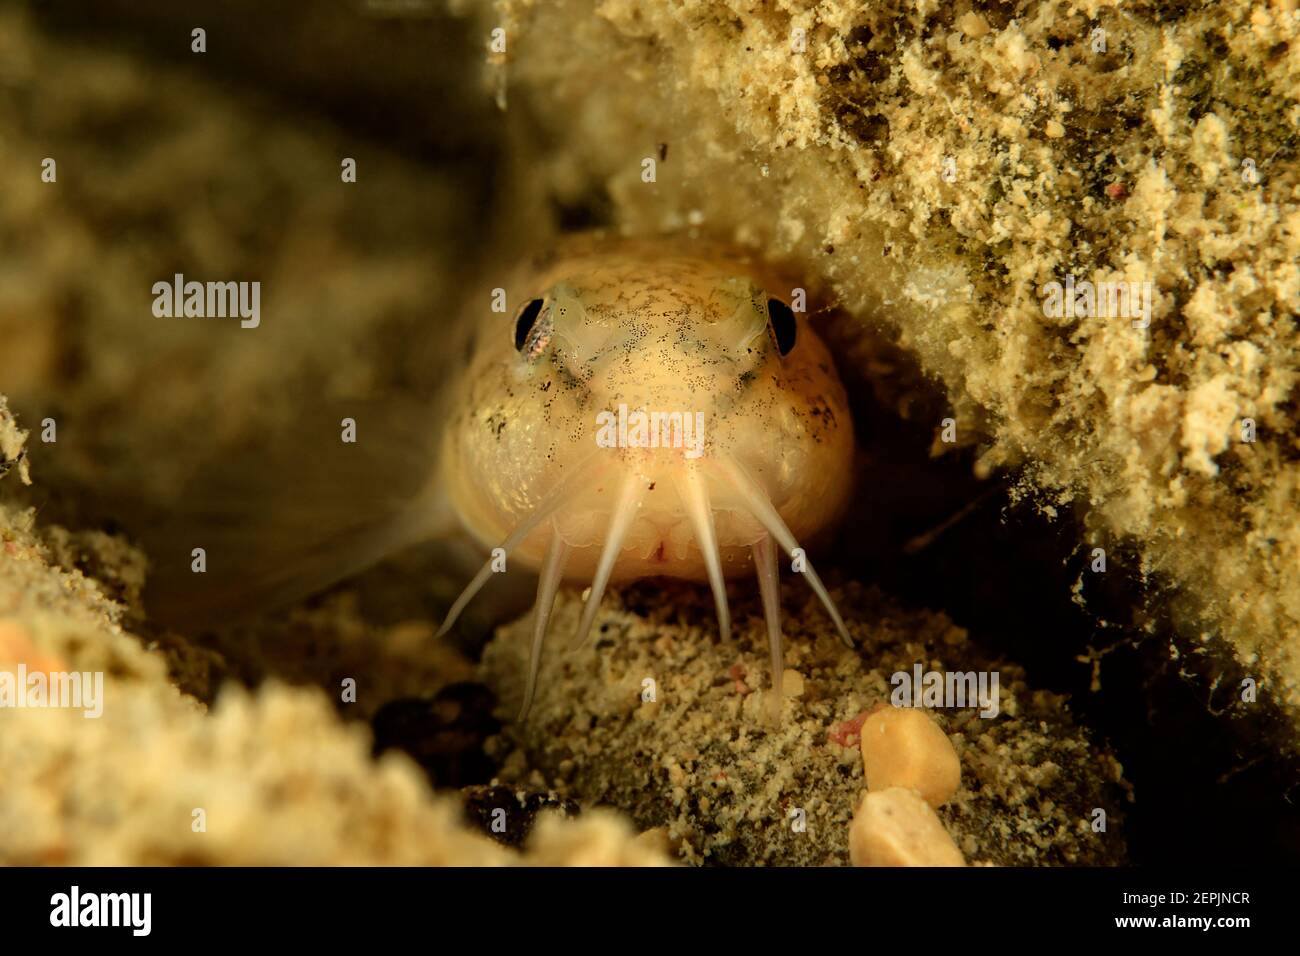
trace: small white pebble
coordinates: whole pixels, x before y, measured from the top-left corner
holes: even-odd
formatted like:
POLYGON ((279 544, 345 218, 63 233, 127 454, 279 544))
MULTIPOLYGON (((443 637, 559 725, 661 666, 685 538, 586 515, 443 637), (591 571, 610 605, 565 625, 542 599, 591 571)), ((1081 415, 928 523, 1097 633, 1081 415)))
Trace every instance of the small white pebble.
POLYGON ((900 786, 914 790, 930 805, 937 808, 952 798, 959 788, 961 772, 960 761, 950 740, 933 719, 921 709, 885 707, 867 718, 859 736, 867 786, 872 792, 900 786))
POLYGON ((850 825, 849 839, 850 859, 854 866, 885 867, 926 866, 965 867, 965 859, 933 809, 912 790, 901 788, 891 788, 886 790, 864 793, 850 825))

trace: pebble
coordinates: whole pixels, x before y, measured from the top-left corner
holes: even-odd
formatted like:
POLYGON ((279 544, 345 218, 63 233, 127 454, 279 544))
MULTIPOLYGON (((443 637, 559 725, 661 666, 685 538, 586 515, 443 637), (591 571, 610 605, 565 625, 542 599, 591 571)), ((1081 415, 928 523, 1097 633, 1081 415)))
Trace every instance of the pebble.
POLYGON ((952 798, 959 788, 961 772, 960 761, 949 738, 931 717, 922 710, 910 708, 884 707, 868 717, 862 727, 860 741, 867 787, 873 792, 898 787, 913 789, 931 806, 937 808, 952 798))
POLYGON ((877 867, 904 867, 908 866, 953 867, 965 866, 965 859, 932 807, 910 789, 894 788, 864 793, 850 825, 849 838, 850 859, 854 866, 877 867))

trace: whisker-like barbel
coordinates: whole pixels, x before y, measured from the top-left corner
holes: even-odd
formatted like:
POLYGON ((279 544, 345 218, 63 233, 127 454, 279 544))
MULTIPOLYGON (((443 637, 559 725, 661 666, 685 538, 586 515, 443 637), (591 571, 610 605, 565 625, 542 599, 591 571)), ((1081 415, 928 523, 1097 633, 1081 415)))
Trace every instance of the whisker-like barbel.
MULTIPOLYGON (((506 537, 498 547, 508 557, 522 541, 546 519, 554 514, 573 494, 581 477, 585 477, 591 468, 595 453, 591 453, 565 476, 535 510, 506 537)), ((440 638, 449 631, 465 608, 486 583, 493 572, 494 558, 489 558, 453 604, 436 635, 440 638)))
MULTIPOLYGON (((718 463, 721 471, 750 509, 752 514, 792 558, 799 544, 767 497, 762 488, 740 463, 730 458, 721 458, 718 463)), ((803 574, 829 614, 843 642, 852 649, 855 645, 837 608, 820 578, 805 554, 803 574)))
POLYGON ((606 587, 616 564, 623 542, 641 499, 644 480, 636 471, 630 470, 624 477, 602 551, 575 637, 574 646, 580 647, 587 639, 606 587))
POLYGON ((533 702, 543 646, 549 621, 570 549, 558 532, 553 529, 551 543, 539 575, 537 597, 534 609, 534 619, 529 664, 523 701, 517 718, 521 723, 526 717, 533 702))
POLYGON ((697 544, 706 567, 709 583, 715 600, 720 634, 724 641, 729 640, 731 623, 729 607, 722 570, 714 516, 712 512, 707 490, 697 467, 690 464, 677 477, 677 488, 684 508, 693 528, 697 544))
POLYGON ((776 547, 771 537, 765 534, 752 548, 755 569, 759 584, 769 645, 772 679, 772 698, 769 704, 769 712, 778 716, 781 710, 784 671, 779 596, 778 568, 776 547))

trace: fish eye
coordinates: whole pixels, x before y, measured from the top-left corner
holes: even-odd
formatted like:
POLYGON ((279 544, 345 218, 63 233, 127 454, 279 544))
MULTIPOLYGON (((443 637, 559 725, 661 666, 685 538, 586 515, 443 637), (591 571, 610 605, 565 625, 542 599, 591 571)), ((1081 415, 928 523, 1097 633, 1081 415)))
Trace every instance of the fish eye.
POLYGON ((516 317, 514 331, 514 343, 517 351, 522 351, 528 340, 544 304, 544 300, 540 298, 535 298, 523 304, 516 317))
POLYGON ((779 353, 783 357, 788 355, 795 345, 797 326, 796 319, 790 307, 783 302, 775 298, 768 299, 769 326, 779 353))

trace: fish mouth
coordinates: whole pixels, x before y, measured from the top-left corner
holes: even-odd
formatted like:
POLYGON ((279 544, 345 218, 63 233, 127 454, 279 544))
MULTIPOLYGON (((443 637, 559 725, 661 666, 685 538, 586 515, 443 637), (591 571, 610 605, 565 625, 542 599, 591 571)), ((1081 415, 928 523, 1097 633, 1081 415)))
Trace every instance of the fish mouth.
MULTIPOLYGON (((655 502, 653 507, 643 499, 620 544, 620 556, 615 569, 620 570, 624 562, 659 566, 669 571, 677 564, 697 568, 703 553, 697 529, 681 500, 675 494, 671 501, 655 502)), ((584 509, 557 514, 551 523, 550 533, 560 536, 572 552, 599 553, 615 514, 608 508, 584 509)), ((716 546, 720 551, 747 550, 767 533, 761 524, 750 516, 731 509, 713 508, 711 514, 716 546)), ((545 529, 541 529, 529 544, 529 555, 539 555, 544 549, 545 529)), ((570 561, 569 578, 579 574, 570 561)), ((684 570, 682 576, 692 576, 684 570)))

